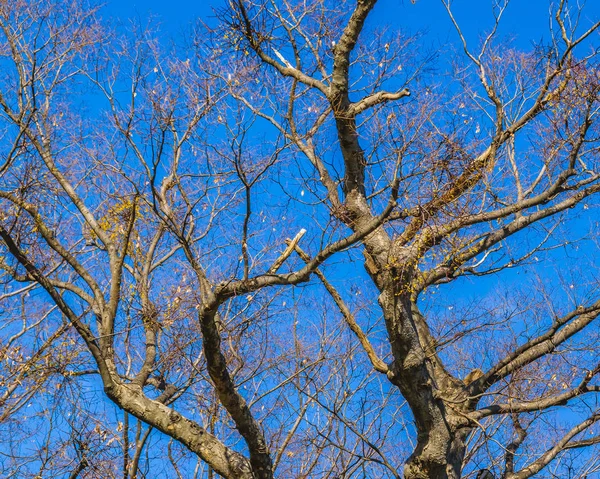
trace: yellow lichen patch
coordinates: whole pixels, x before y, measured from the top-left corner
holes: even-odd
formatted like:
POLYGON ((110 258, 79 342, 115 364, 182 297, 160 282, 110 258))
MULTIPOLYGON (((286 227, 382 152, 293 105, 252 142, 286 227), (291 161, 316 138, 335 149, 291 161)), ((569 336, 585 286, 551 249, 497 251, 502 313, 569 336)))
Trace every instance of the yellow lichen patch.
POLYGON ((109 209, 105 216, 102 217, 98 222, 99 227, 104 231, 111 233, 111 239, 116 239, 117 236, 123 234, 127 231, 128 225, 131 220, 131 214, 134 204, 130 199, 126 198, 117 203, 109 209))
MULTIPOLYGON (((135 256, 140 245, 138 228, 137 223, 143 218, 143 213, 133 198, 129 197, 119 200, 107 209, 106 212, 97 222, 98 227, 107 234, 110 241, 120 245, 119 247, 123 247, 122 243, 128 235, 129 228, 131 230, 128 239, 127 253, 135 256), (131 217, 133 213, 136 217, 131 217)), ((90 228, 86 233, 89 242, 93 243, 97 242, 99 238, 95 231, 90 228)))

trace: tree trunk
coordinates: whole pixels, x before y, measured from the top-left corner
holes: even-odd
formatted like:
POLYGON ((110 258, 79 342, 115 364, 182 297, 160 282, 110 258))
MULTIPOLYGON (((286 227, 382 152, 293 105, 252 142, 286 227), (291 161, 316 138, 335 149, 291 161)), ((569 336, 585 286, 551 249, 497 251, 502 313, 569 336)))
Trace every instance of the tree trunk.
POLYGON ((422 317, 411 300, 408 292, 399 291, 395 284, 407 284, 398 280, 398 272, 391 271, 392 287, 385 290, 380 299, 390 339, 394 361, 388 374, 390 381, 397 386, 407 401, 413 414, 417 433, 417 445, 405 466, 404 475, 406 479, 459 479, 465 452, 465 442, 470 430, 468 422, 463 414, 473 405, 468 401, 465 385, 447 373, 435 353, 434 344, 421 344, 430 336, 422 317))
POLYGON ((461 469, 465 451, 465 442, 468 432, 460 432, 452 434, 444 423, 434 425, 430 432, 419 431, 417 446, 405 465, 404 472, 405 479, 459 479, 461 475, 461 469))

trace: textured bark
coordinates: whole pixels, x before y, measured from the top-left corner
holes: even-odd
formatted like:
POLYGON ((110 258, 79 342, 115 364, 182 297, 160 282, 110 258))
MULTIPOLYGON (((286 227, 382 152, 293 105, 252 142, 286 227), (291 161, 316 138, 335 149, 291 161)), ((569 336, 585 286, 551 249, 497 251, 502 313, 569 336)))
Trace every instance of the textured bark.
MULTIPOLYGON (((465 451, 465 440, 470 430, 465 418, 452 409, 460 406, 446 404, 445 397, 454 401, 461 397, 466 398, 465 386, 446 372, 433 350, 426 351, 427 345, 428 331, 419 330, 419 325, 426 326, 415 307, 411 302, 409 293, 398 290, 398 283, 402 284, 397 275, 401 273, 392 268, 388 268, 387 278, 379 279, 385 286, 379 298, 380 305, 383 311, 394 360, 387 375, 390 380, 400 391, 407 401, 413 414, 417 431, 417 444, 405 467, 404 474, 407 479, 457 479, 461 477, 461 469, 465 451)), ((461 408, 472 405, 465 401, 461 408)))
POLYGON ((230 449, 199 425, 183 416, 174 410, 157 401, 147 398, 139 386, 118 384, 111 387, 105 388, 105 392, 112 401, 129 413, 185 445, 191 451, 195 453, 222 477, 229 479, 252 479, 256 477, 248 460, 240 454, 230 449))
MULTIPOLYGON (((409 252, 395 247, 393 240, 380 228, 367 237, 364 241, 366 256, 365 266, 380 291, 379 303, 383 313, 394 360, 389 368, 388 377, 406 399, 414 415, 417 432, 417 445, 406 465, 404 473, 407 479, 459 479, 465 451, 465 440, 469 431, 465 426, 465 420, 455 416, 444 402, 443 397, 454 398, 465 393, 463 385, 446 372, 433 349, 426 351, 432 340, 423 317, 412 314, 416 307, 411 301, 411 292, 403 289, 411 283, 413 274, 409 252)), ((364 155, 353 127, 342 126, 338 131, 341 147, 347 164, 356 165, 354 180, 362 181, 361 167, 364 163, 364 155)), ((346 209, 349 213, 348 226, 358 228, 371 217, 363 190, 357 186, 353 191, 347 192, 346 209)), ((341 123, 353 123, 344 119, 341 123)), ((353 180, 346 185, 354 185, 353 180)))
POLYGON ((232 417, 238 430, 247 443, 250 453, 250 462, 256 478, 263 479, 269 479, 273 477, 273 464, 269 449, 260 426, 253 416, 245 400, 237 391, 233 381, 227 369, 227 364, 220 347, 221 342, 216 320, 216 311, 207 308, 200 316, 201 329, 203 337, 204 350, 207 360, 208 371, 218 394, 221 403, 232 417))
MULTIPOLYGON (((464 442, 469 430, 464 428, 464 420, 453 417, 442 397, 456 397, 463 392, 463 385, 447 374, 431 345, 432 340, 423 317, 413 317, 413 311, 416 307, 411 302, 411 292, 405 289, 413 281, 414 263, 409 250, 401 247, 399 240, 391 239, 383 228, 379 228, 364 239, 365 255, 365 266, 380 291, 379 303, 383 313, 394 360, 390 366, 387 376, 407 400, 414 415, 417 432, 417 445, 406 465, 404 473, 407 479, 459 479, 465 451, 464 442)), ((373 217, 365 195, 365 155, 359 141, 356 120, 356 112, 351 106, 348 96, 348 70, 350 53, 357 41, 365 20, 375 2, 359 2, 335 51, 334 71, 329 99, 335 115, 338 137, 345 164, 344 190, 346 194, 346 200, 339 218, 356 231, 373 217)))

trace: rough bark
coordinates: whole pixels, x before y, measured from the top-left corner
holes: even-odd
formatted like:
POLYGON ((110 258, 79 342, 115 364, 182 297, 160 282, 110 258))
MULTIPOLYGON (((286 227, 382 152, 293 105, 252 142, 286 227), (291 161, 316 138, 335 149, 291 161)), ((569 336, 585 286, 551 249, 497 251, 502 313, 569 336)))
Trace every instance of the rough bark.
POLYGON ((131 384, 116 384, 105 389, 107 396, 119 406, 129 413, 180 442, 201 458, 222 477, 230 479, 252 479, 256 478, 249 462, 244 456, 230 449, 199 425, 183 416, 179 413, 158 401, 153 400, 147 397, 139 386, 131 384))

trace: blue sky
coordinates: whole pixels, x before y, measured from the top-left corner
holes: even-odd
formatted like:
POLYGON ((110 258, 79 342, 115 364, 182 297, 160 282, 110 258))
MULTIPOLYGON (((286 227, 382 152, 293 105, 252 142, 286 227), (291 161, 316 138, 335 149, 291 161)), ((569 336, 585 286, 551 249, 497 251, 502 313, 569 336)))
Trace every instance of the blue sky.
MULTIPOLYGON (((132 18, 146 18, 153 14, 165 32, 176 33, 200 17, 206 19, 212 16, 213 9, 223 5, 223 0, 171 0, 167 2, 160 0, 137 1, 129 0, 107 0, 104 15, 124 20, 132 18)), ((441 0, 417 0, 415 4, 408 0, 381 0, 374 11, 370 20, 411 30, 428 31, 430 40, 443 43, 456 40, 456 35, 443 6, 441 0)), ((557 3, 550 0, 512 0, 506 10, 500 30, 500 34, 511 35, 518 31, 517 40, 524 46, 548 37, 548 13, 550 4, 557 3)), ((493 20, 491 5, 493 0, 454 0, 453 7, 456 17, 468 38, 475 39, 491 27, 493 20)), ((585 25, 600 18, 600 0, 587 0, 585 7, 585 13, 581 23, 585 25)))

